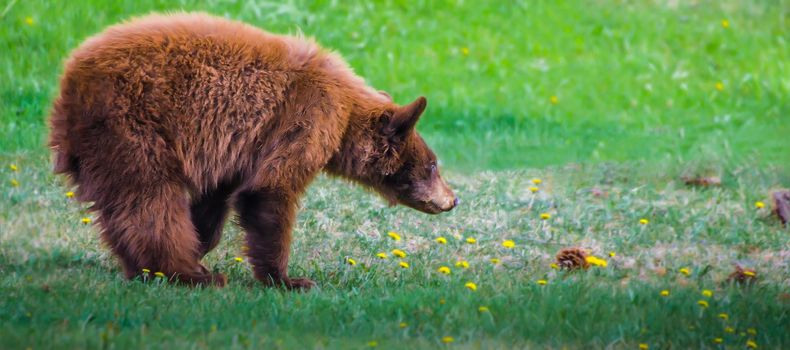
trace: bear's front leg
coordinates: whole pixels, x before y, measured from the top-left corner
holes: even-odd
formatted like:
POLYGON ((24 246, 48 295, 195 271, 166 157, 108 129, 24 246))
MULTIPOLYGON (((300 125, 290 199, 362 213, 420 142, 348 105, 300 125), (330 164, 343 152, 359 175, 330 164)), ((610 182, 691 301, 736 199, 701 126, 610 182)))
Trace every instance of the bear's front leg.
POLYGON ((295 195, 281 190, 256 190, 240 192, 236 200, 236 208, 240 218, 240 224, 246 232, 247 242, 249 248, 248 253, 256 278, 268 285, 275 286, 283 286, 290 289, 308 289, 316 285, 312 280, 301 278, 289 278, 287 272, 290 249, 291 232, 296 213, 297 199, 295 195))

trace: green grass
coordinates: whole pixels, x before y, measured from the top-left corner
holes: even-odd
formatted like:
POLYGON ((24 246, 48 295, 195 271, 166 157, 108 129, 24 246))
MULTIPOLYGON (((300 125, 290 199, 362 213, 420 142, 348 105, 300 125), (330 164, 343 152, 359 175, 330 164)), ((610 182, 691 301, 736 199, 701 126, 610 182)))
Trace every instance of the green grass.
POLYGON ((382 348, 637 348, 641 342, 655 348, 743 348, 749 338, 765 349, 790 348, 790 275, 788 233, 766 209, 753 208, 774 189, 790 186, 790 102, 790 67, 787 63, 789 3, 785 0, 737 1, 382 1, 372 4, 344 1, 235 2, 227 1, 25 1, 0 3, 0 209, 0 348, 364 348, 373 340, 382 348), (206 258, 207 265, 230 276, 225 289, 192 289, 160 281, 126 281, 93 226, 80 224, 87 207, 64 197, 63 179, 50 175, 45 121, 65 56, 85 38, 129 16, 175 9, 201 10, 245 21, 277 33, 303 32, 341 53, 362 76, 403 103, 423 94, 429 98, 429 110, 418 126, 447 168, 446 177, 464 202, 452 213, 429 217, 405 208, 388 208, 378 198, 343 182, 320 177, 305 197, 294 236, 291 273, 315 279, 320 287, 306 294, 264 288, 253 279, 248 264, 234 261, 241 253, 242 232, 230 223, 220 246, 206 258), (609 261, 609 267, 573 273, 550 268, 559 248, 583 246, 609 261), (759 278, 750 288, 725 281, 735 263, 757 269, 759 278), (722 177, 721 187, 689 188, 679 180, 684 175, 714 175, 722 177), (408 270, 397 267, 399 259, 378 260, 374 255, 397 248, 407 251, 408 270), (538 193, 528 191, 532 177, 544 179, 538 193), (395 243, 385 235, 392 229, 404 238, 395 243), (441 265, 453 268, 449 277, 436 272, 441 265), (454 267, 459 258, 469 261, 470 269, 454 267), (500 245, 507 238, 517 242, 513 250, 500 245), (474 293, 463 286, 470 280, 479 286, 474 293), (447 246, 434 242, 439 235, 448 238, 447 246), (440 341, 447 335, 456 340, 448 346, 440 341), (713 290, 713 297, 702 296, 702 289, 713 290), (473 245, 455 237, 478 239, 473 245), (689 277, 677 272, 689 267, 689 277))
POLYGON ((579 1, 457 2, 443 1, 384 1, 364 6, 356 2, 290 1, 286 3, 205 1, 28 1, 13 2, 0 20, 0 97, 0 149, 9 151, 30 150, 42 151, 46 114, 55 91, 62 61, 81 41, 110 24, 156 10, 201 10, 242 20, 277 33, 303 32, 344 55, 358 73, 405 104, 421 94, 429 97, 429 111, 419 126, 447 165, 459 169, 509 169, 583 162, 666 159, 673 162, 705 159, 714 156, 736 162, 758 158, 760 164, 790 164, 786 138, 790 131, 790 75, 787 21, 790 4, 785 0, 747 1, 579 1), (552 95, 558 98, 556 106, 549 103, 552 95), (722 92, 715 89, 717 82, 724 84, 722 92), (728 20, 729 28, 723 28, 721 20, 728 20))
POLYGON ((94 228, 80 223, 86 207, 64 197, 62 183, 43 167, 43 157, 0 158, 2 164, 16 163, 20 171, 1 170, 3 184, 18 178, 19 187, 4 186, 0 201, 0 348, 124 348, 221 347, 244 348, 363 348, 371 340, 386 348, 439 348, 442 337, 453 336, 457 348, 563 347, 632 348, 643 342, 654 348, 688 348, 713 347, 713 338, 722 337, 727 347, 742 347, 751 338, 763 348, 785 348, 790 346, 787 241, 788 233, 767 210, 753 208, 776 183, 789 183, 772 169, 739 168, 723 174, 723 186, 704 189, 687 188, 677 177, 682 168, 670 168, 663 172, 646 171, 637 163, 446 175, 464 202, 454 212, 430 217, 404 208, 387 208, 380 199, 342 182, 321 177, 306 196, 296 228, 290 274, 315 279, 320 287, 308 293, 293 293, 263 288, 253 279, 248 264, 236 262, 243 237, 236 225, 228 224, 222 244, 205 259, 210 268, 227 273, 231 282, 225 289, 192 289, 159 281, 125 281, 116 263, 99 242, 94 228), (609 266, 576 273, 553 270, 550 266, 559 248, 582 246, 609 261, 609 266), (725 280, 736 263, 758 270, 759 279, 752 287, 733 285, 725 280), (398 248, 407 252, 408 269, 401 269, 395 256, 381 261, 375 254, 398 248), (532 177, 544 179, 537 194, 528 191, 532 177), (395 242, 386 235, 389 230, 399 232, 403 239, 395 242), (453 269, 449 277, 436 272, 441 265, 453 269), (469 262, 469 270, 454 266, 460 258, 469 262), (509 238, 517 245, 509 250, 500 244, 509 238), (463 286, 470 280, 479 287, 474 293, 463 286), (448 238, 446 246, 434 242, 439 235, 448 238), (710 299, 701 294, 703 288, 715 292, 710 299), (690 268, 690 277, 677 272, 682 267, 690 268), (358 261, 354 267, 345 263, 348 256, 358 261), (701 299, 709 302, 707 310, 696 304, 701 299), (467 236, 478 239, 474 245, 463 241, 467 236), (553 215, 548 221, 538 218, 544 212, 553 215), (658 295, 664 289, 671 291, 669 298, 658 295), (489 313, 479 313, 479 306, 489 307, 489 313), (545 287, 537 284, 539 278, 549 281, 545 287), (648 225, 639 225, 640 218, 650 219, 648 225), (499 266, 491 263, 490 258, 501 258, 499 266), (728 313, 726 322, 717 314, 728 313), (753 327, 757 335, 744 333, 753 327))

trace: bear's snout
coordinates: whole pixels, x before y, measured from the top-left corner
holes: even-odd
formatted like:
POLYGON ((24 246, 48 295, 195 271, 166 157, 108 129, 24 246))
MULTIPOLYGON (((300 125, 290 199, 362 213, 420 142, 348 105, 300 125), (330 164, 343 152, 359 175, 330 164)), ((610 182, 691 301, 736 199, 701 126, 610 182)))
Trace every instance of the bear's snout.
POLYGON ((458 205, 460 201, 449 187, 444 180, 440 180, 438 184, 435 188, 434 193, 431 199, 432 204, 438 208, 443 212, 449 211, 458 205))

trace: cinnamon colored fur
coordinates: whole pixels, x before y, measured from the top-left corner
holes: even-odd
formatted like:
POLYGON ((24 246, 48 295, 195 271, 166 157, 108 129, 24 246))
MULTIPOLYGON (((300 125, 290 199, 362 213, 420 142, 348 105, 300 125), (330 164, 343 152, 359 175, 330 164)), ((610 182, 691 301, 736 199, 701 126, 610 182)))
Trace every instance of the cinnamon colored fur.
POLYGON ((230 208, 234 208, 246 233, 249 257, 257 278, 267 284, 298 288, 311 287, 312 281, 287 276, 289 248, 298 199, 320 171, 352 180, 376 191, 392 204, 399 203, 433 214, 452 209, 458 202, 436 169, 436 157, 413 128, 426 105, 423 97, 406 106, 395 105, 387 95, 370 88, 339 57, 305 38, 273 35, 248 25, 202 14, 151 15, 113 26, 82 44, 67 61, 51 117, 50 145, 54 155, 54 172, 66 174, 77 188, 77 199, 93 203, 104 241, 118 257, 127 277, 140 276, 142 269, 160 271, 185 283, 225 285, 225 277, 202 266, 199 260, 217 244, 230 208))

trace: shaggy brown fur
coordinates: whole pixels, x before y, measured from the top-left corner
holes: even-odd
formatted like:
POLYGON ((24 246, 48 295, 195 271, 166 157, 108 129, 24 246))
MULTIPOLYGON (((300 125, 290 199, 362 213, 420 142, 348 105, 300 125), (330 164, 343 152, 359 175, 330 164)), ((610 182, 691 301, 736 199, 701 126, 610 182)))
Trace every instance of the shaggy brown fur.
POLYGON ((458 202, 436 169, 436 157, 413 128, 427 103, 423 97, 406 106, 395 105, 388 96, 367 86, 340 58, 304 38, 274 35, 244 24, 201 14, 151 15, 111 27, 82 44, 68 60, 51 117, 50 145, 54 155, 54 172, 69 174, 79 200, 93 202, 104 240, 119 258, 127 277, 138 276, 143 268, 162 272, 185 283, 225 285, 225 276, 211 273, 198 261, 217 244, 230 206, 234 207, 246 232, 250 260, 257 278, 268 284, 302 289, 314 285, 312 281, 288 277, 287 270, 291 232, 299 198, 319 171, 351 179, 378 192, 392 204, 399 203, 433 214, 452 209, 458 202))

